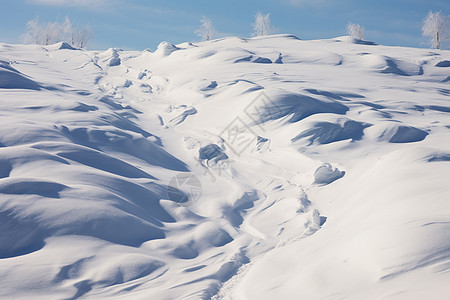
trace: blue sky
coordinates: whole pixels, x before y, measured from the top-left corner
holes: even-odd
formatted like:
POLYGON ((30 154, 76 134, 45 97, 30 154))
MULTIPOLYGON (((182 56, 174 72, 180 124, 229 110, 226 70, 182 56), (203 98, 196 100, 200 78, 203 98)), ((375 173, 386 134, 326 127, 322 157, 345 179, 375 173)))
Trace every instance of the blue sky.
POLYGON ((359 23, 365 27, 366 39, 380 44, 398 46, 427 47, 426 43, 427 39, 421 36, 421 23, 429 10, 439 10, 446 15, 450 14, 450 0, 269 0, 250 1, 242 0, 224 0, 220 1, 192 0, 153 1, 135 0, 0 0, 3 15, 0 19, 0 42, 15 43, 20 42, 20 37, 26 30, 26 22, 37 16, 43 21, 63 20, 66 15, 76 24, 81 25, 90 24, 96 35, 87 47, 91 49, 105 49, 111 47, 141 50, 148 48, 153 49, 163 40, 176 44, 187 41, 199 41, 194 32, 199 26, 201 17, 206 16, 212 19, 219 36, 233 36, 249 37, 252 31, 251 24, 257 11, 270 14, 272 24, 277 28, 279 33, 291 33, 302 39, 321 39, 345 35, 345 27, 348 22, 359 23))

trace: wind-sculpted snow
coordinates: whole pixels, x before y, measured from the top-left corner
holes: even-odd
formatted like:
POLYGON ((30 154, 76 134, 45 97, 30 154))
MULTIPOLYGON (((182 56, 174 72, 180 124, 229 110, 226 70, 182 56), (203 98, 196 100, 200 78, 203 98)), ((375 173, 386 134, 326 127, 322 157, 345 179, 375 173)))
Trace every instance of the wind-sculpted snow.
POLYGON ((65 42, 61 42, 51 45, 45 47, 46 49, 51 51, 54 50, 75 50, 77 49, 73 47, 69 44, 65 42))
POLYGON ((345 120, 342 125, 326 122, 320 122, 315 124, 314 127, 303 132, 291 140, 294 142, 302 138, 309 137, 310 142, 312 143, 317 140, 318 143, 323 144, 333 143, 334 142, 349 139, 353 141, 357 140, 361 140, 364 134, 364 129, 370 126, 370 124, 367 124, 350 120, 345 120))
POLYGON ((172 44, 168 42, 161 42, 158 46, 156 52, 155 50, 155 54, 157 54, 161 56, 167 56, 171 54, 171 53, 175 51, 180 50, 181 49, 172 44))
POLYGON ((333 168, 330 164, 326 163, 325 163, 316 170, 314 174, 314 179, 315 177, 314 183, 324 185, 329 184, 345 175, 345 171, 341 171, 337 168, 333 168))
POLYGON ((436 64, 437 67, 441 67, 445 68, 446 67, 450 67, 450 61, 446 60, 442 61, 441 61, 437 63, 436 64))
POLYGON ((273 35, 247 39, 234 37, 176 45, 163 41, 155 51, 125 51, 114 47, 103 52, 72 49, 63 43, 47 46, 0 45, 0 299, 323 299, 448 299, 450 214, 448 182, 450 166, 448 51, 390 47, 344 37, 327 40, 304 41, 290 35, 273 35))
POLYGON ((420 66, 410 62, 406 62, 402 60, 398 59, 394 59, 390 57, 378 55, 367 54, 362 55, 362 60, 369 69, 373 69, 377 70, 382 73, 390 73, 403 76, 419 75, 423 75, 423 70, 420 66))
POLYGON ((272 96, 273 102, 266 106, 263 111, 259 112, 258 117, 259 118, 258 122, 261 123, 282 118, 287 117, 287 122, 294 123, 315 114, 326 113, 342 114, 343 115, 348 111, 348 107, 337 102, 331 101, 322 101, 305 95, 292 93, 283 93, 276 96, 272 96))
POLYGON ((0 89, 20 89, 39 90, 40 88, 38 84, 34 81, 18 71, 14 68, 8 62, 0 60, 0 89))
POLYGON ((394 143, 404 143, 415 142, 423 140, 428 134, 428 133, 415 127, 405 126, 399 125, 401 126, 394 126, 388 129, 383 133, 382 137, 386 136, 385 135, 389 136, 389 142, 394 143))
POLYGON ((98 61, 97 62, 100 66, 105 67, 109 66, 110 67, 116 66, 120 65, 121 61, 121 60, 118 53, 122 50, 121 49, 115 48, 111 48, 105 51, 106 52, 101 53, 97 56, 96 57, 98 61))

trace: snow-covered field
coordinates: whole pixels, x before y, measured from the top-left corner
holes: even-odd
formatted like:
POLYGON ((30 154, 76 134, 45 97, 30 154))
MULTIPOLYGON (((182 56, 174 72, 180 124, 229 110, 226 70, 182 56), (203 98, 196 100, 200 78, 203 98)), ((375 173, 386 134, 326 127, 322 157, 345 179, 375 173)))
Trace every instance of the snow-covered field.
POLYGON ((73 50, 65 44, 34 46, 0 44, 0 299, 392 299, 450 299, 450 51, 380 46, 343 37, 329 40, 303 41, 287 34, 246 39, 233 37, 194 44, 161 43, 156 51, 124 51, 112 48, 104 52, 73 50))

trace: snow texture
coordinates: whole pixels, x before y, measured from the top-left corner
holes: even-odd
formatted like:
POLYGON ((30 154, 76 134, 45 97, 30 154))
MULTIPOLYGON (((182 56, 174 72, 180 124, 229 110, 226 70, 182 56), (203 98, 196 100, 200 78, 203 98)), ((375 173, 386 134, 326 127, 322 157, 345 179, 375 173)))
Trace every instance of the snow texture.
POLYGON ((303 41, 291 35, 267 35, 247 39, 232 37, 191 44, 160 43, 156 51, 126 51, 116 48, 100 51, 74 50, 62 43, 46 46, 0 44, 0 299, 397 299, 448 299, 450 294, 450 167, 449 51, 381 46, 344 37, 326 40, 303 41))

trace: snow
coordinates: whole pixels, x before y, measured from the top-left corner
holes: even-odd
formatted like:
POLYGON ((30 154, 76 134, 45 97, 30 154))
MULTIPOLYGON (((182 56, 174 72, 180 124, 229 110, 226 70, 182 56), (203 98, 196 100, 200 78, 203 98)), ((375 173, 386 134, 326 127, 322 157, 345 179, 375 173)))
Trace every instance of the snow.
POLYGON ((448 299, 450 295, 450 189, 450 156, 449 51, 390 47, 344 37, 327 40, 302 41, 292 35, 271 35, 247 39, 232 37, 196 43, 171 44, 163 41, 155 51, 125 51, 114 47, 105 51, 89 51, 70 48, 64 43, 42 46, 0 44, 0 298, 10 299, 294 299, 448 299))

